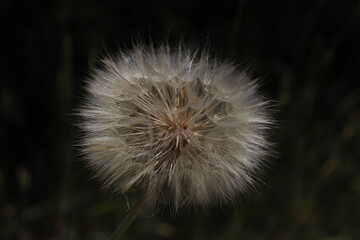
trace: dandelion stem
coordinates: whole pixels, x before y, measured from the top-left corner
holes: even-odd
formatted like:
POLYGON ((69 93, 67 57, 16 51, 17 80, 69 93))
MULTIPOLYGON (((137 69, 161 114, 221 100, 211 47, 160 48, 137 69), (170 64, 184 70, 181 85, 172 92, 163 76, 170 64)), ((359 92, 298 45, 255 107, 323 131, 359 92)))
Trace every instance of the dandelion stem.
POLYGON ((109 239, 110 240, 115 240, 119 239, 129 226, 134 220, 144 205, 145 200, 144 198, 140 198, 136 203, 128 212, 120 224, 114 232, 109 239))

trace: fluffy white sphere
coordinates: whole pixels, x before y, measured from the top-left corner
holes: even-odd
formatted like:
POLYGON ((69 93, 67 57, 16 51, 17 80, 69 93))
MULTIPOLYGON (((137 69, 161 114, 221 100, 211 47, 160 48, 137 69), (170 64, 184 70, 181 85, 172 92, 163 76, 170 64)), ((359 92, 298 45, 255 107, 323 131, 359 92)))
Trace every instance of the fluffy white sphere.
POLYGON ((131 190, 141 192, 150 206, 161 204, 171 204, 176 208, 187 205, 205 208, 214 203, 233 203, 239 196, 252 188, 258 172, 268 151, 268 142, 265 135, 267 129, 271 124, 267 109, 268 103, 258 95, 256 82, 250 79, 247 73, 236 69, 233 65, 211 61, 206 53, 198 54, 182 47, 171 49, 166 45, 158 48, 137 46, 133 50, 121 53, 117 56, 103 60, 103 67, 97 70, 89 80, 87 88, 88 92, 86 100, 80 111, 82 118, 81 127, 83 131, 82 148, 86 156, 86 160, 98 177, 104 181, 104 186, 116 193, 125 193, 131 190))

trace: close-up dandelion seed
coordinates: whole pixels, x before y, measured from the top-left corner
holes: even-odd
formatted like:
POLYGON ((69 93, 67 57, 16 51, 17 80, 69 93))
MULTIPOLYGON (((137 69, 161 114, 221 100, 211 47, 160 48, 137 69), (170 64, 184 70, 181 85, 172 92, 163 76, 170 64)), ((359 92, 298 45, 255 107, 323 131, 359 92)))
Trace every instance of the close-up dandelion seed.
POLYGON ((281 239, 285 240, 324 239, 360 239, 360 174, 360 81, 360 1, 242 1, 238 0, 162 1, 87 1, 83 0, 5 1, 1 3, 2 37, 0 96, 0 240, 117 240, 224 240, 281 239))
POLYGON ((205 209, 214 204, 233 204, 243 195, 254 190, 258 176, 264 164, 264 158, 269 152, 266 131, 272 122, 267 108, 269 104, 258 92, 258 83, 243 71, 228 63, 220 63, 210 58, 206 52, 198 53, 181 45, 172 49, 168 46, 148 47, 137 45, 132 50, 102 59, 102 67, 96 70, 88 80, 86 100, 79 112, 83 120, 80 124, 84 134, 81 146, 87 161, 96 176, 103 180, 103 186, 116 194, 124 194, 131 191, 137 191, 142 195, 146 204, 152 208, 169 203, 176 210, 184 205, 205 209))

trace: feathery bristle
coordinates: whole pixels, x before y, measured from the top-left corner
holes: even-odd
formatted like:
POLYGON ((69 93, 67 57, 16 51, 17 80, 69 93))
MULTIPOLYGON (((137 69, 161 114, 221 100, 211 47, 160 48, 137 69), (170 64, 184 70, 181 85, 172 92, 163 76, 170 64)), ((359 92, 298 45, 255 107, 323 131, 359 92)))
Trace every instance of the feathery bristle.
POLYGON ((171 51, 169 47, 147 48, 140 46, 126 53, 124 52, 115 57, 103 60, 103 68, 96 70, 89 82, 87 101, 80 111, 82 118, 81 127, 85 134, 82 141, 87 161, 94 170, 97 176, 104 180, 104 186, 116 193, 125 193, 130 190, 141 191, 150 206, 165 203, 173 204, 176 208, 187 205, 205 208, 214 203, 232 203, 241 195, 253 187, 257 173, 262 165, 264 156, 268 153, 268 143, 265 133, 271 122, 267 109, 268 104, 257 92, 258 86, 245 72, 236 70, 231 64, 220 64, 210 60, 206 53, 198 55, 193 51, 180 47, 171 51))

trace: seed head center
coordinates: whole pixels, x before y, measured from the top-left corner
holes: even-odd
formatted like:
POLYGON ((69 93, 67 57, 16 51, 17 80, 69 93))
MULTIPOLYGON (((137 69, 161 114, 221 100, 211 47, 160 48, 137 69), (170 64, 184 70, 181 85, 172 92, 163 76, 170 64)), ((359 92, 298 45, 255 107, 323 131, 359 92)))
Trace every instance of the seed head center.
POLYGON ((177 113, 179 114, 174 114, 166 115, 168 116, 164 119, 167 126, 167 130, 166 128, 167 133, 166 135, 170 136, 170 142, 169 147, 173 150, 177 151, 181 151, 190 143, 188 128, 188 120, 185 114, 183 113, 177 113))

